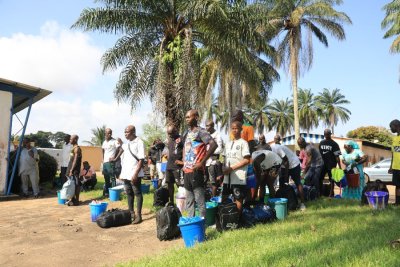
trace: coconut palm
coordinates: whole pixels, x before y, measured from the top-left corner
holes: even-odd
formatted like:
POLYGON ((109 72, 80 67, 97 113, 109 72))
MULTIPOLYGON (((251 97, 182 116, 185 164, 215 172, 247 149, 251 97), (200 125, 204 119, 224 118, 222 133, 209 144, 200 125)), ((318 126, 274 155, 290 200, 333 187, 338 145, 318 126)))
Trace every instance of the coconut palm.
POLYGON ((300 127, 304 129, 308 134, 312 128, 318 127, 319 121, 319 120, 316 103, 315 102, 314 96, 310 89, 303 89, 299 88, 298 97, 299 115, 299 119, 300 127))
POLYGON ((335 89, 331 91, 325 88, 324 88, 322 93, 319 93, 315 98, 321 118, 322 118, 326 126, 330 127, 333 134, 334 132, 334 128, 338 123, 339 119, 343 123, 347 122, 350 118, 351 112, 346 108, 342 106, 350 103, 350 101, 346 100, 344 95, 340 94, 340 89, 335 89))
POLYGON ((278 45, 277 46, 277 57, 275 62, 278 67, 282 66, 290 73, 293 96, 294 125, 296 141, 300 134, 298 98, 298 79, 303 70, 309 70, 312 65, 313 59, 313 35, 320 42, 327 47, 328 45, 328 39, 324 31, 330 34, 338 40, 345 40, 345 34, 342 24, 352 24, 350 19, 345 13, 334 10, 334 5, 342 4, 342 0, 278 0, 276 1, 265 1, 269 6, 273 6, 270 18, 270 22, 277 27, 278 31, 277 36, 278 45), (283 36, 279 34, 284 32, 283 36))
POLYGON ((381 24, 382 29, 387 29, 387 30, 384 35, 384 38, 390 38, 395 36, 395 38, 392 43, 390 48, 390 52, 393 53, 399 53, 400 51, 400 1, 396 0, 394 0, 384 6, 383 9, 386 13, 386 15, 381 24))
POLYGON ((280 134, 283 138, 288 132, 290 134, 293 128, 293 101, 288 98, 284 99, 286 100, 280 100, 274 99, 271 104, 270 106, 271 120, 271 128, 276 129, 276 132, 280 134))
POLYGON ((208 0, 177 0, 173 1, 165 0, 152 1, 146 0, 134 0, 130 1, 116 0, 99 0, 101 7, 84 9, 73 27, 82 29, 86 31, 97 31, 122 35, 113 48, 109 49, 102 57, 103 71, 113 70, 123 66, 120 77, 115 89, 115 96, 118 101, 129 101, 133 108, 139 104, 145 96, 150 96, 154 107, 165 115, 167 123, 173 123, 179 128, 186 111, 192 108, 199 108, 201 104, 201 90, 199 90, 200 65, 205 55, 201 50, 207 50, 207 55, 218 60, 221 65, 230 70, 235 74, 240 73, 240 81, 245 81, 249 84, 262 84, 263 70, 258 62, 259 58, 255 52, 262 52, 268 49, 268 45, 259 33, 252 23, 246 23, 252 15, 245 12, 247 4, 245 0, 230 1, 208 0))
POLYGON ((91 141, 82 141, 92 146, 102 146, 103 143, 105 139, 105 133, 106 127, 104 124, 103 126, 94 128, 92 129, 91 130, 93 136, 91 139, 91 141))
POLYGON ((267 102, 263 102, 259 101, 260 102, 256 103, 249 108, 245 109, 245 114, 248 114, 251 119, 252 124, 259 134, 261 134, 266 130, 270 130, 271 128, 271 114, 270 105, 267 98, 267 102))

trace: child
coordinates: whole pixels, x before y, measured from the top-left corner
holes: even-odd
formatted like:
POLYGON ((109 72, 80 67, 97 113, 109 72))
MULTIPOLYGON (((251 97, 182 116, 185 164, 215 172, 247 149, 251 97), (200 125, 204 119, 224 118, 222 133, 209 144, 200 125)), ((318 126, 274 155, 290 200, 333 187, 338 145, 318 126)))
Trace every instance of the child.
POLYGON ((224 178, 222 196, 222 202, 226 199, 228 195, 232 194, 238 209, 241 215, 244 197, 247 195, 246 179, 247 173, 247 166, 250 161, 250 155, 248 142, 241 138, 242 125, 239 121, 234 121, 231 125, 231 133, 234 139, 225 146, 224 154, 225 158, 224 168, 223 170, 224 178))

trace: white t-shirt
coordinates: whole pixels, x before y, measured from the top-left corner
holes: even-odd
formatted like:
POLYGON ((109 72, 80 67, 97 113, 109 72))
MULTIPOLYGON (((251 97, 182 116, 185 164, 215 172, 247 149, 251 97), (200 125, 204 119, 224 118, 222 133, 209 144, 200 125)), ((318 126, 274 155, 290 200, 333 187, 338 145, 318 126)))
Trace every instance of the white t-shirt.
POLYGON ((70 143, 66 144, 64 143, 62 148, 61 161, 61 167, 68 167, 68 166, 70 159, 70 154, 72 149, 72 145, 70 143))
POLYGON ((29 151, 26 147, 22 148, 19 161, 19 175, 24 174, 28 174, 34 171, 36 171, 36 168, 37 160, 39 160, 39 156, 37 151, 35 147, 34 149, 33 146, 30 150, 33 152, 33 156, 32 158, 29 154, 29 151))
POLYGON ((282 160, 280 156, 274 152, 269 150, 260 150, 258 151, 254 151, 252 154, 252 158, 253 160, 258 156, 261 154, 265 154, 265 158, 264 159, 261 163, 261 167, 263 170, 267 170, 282 163, 282 160))
MULTIPOLYGON (((230 141, 226 144, 224 152, 225 160, 225 166, 230 167, 238 163, 243 160, 246 156, 250 156, 248 142, 241 138, 239 139, 230 141)), ((230 178, 231 184, 238 185, 246 185, 247 165, 235 170, 230 173, 230 178)), ((229 175, 224 175, 224 183, 228 184, 229 180, 229 175)))
MULTIPOLYGON (((219 154, 223 153, 223 147, 224 145, 221 137, 219 133, 220 132, 214 131, 214 133, 210 134, 211 136, 217 144, 218 146, 214 152, 213 154, 219 154)), ((217 160, 216 160, 211 157, 206 161, 206 166, 215 165, 217 162, 217 160)), ((208 151, 209 146, 208 144, 207 149, 208 151)))
POLYGON ((271 148, 272 148, 272 151, 279 155, 282 159, 286 156, 288 159, 289 165, 289 169, 293 169, 294 168, 300 164, 300 161, 296 154, 287 147, 283 145, 278 144, 274 144, 271 148))
POLYGON ((117 140, 113 138, 109 140, 110 141, 105 140, 102 145, 102 148, 104 151, 103 163, 105 163, 109 162, 109 159, 115 156, 115 153, 117 149, 118 146, 119 148, 119 144, 117 140))
MULTIPOLYGON (((121 164, 122 168, 120 176, 120 179, 131 180, 136 169, 138 162, 135 158, 131 153, 132 152, 139 160, 145 158, 145 153, 144 144, 142 140, 138 137, 135 137, 137 138, 122 145, 123 153, 121 156, 121 164)), ((143 169, 142 167, 138 174, 138 177, 143 177, 144 175, 143 169)))

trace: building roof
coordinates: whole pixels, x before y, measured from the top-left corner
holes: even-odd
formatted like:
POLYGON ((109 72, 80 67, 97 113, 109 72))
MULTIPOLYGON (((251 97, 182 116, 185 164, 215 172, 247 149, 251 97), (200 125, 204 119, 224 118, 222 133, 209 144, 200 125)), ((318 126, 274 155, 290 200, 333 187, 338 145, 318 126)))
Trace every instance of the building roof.
POLYGON ((31 97, 33 99, 32 104, 40 100, 48 95, 52 93, 51 91, 32 86, 1 78, 0 79, 0 91, 7 91, 13 93, 12 105, 13 109, 13 114, 14 114, 24 109, 29 106, 31 97))

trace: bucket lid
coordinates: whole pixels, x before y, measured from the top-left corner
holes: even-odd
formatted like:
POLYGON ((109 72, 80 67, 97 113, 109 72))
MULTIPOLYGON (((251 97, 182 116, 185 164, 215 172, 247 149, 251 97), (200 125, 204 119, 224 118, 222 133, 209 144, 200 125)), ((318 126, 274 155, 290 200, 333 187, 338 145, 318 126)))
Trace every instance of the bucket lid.
POLYGON ((288 199, 284 198, 271 198, 267 201, 275 203, 287 203, 288 201, 288 199))
POLYGON ((388 195, 388 192, 380 191, 368 191, 370 192, 365 192, 365 196, 370 197, 384 197, 388 195))

